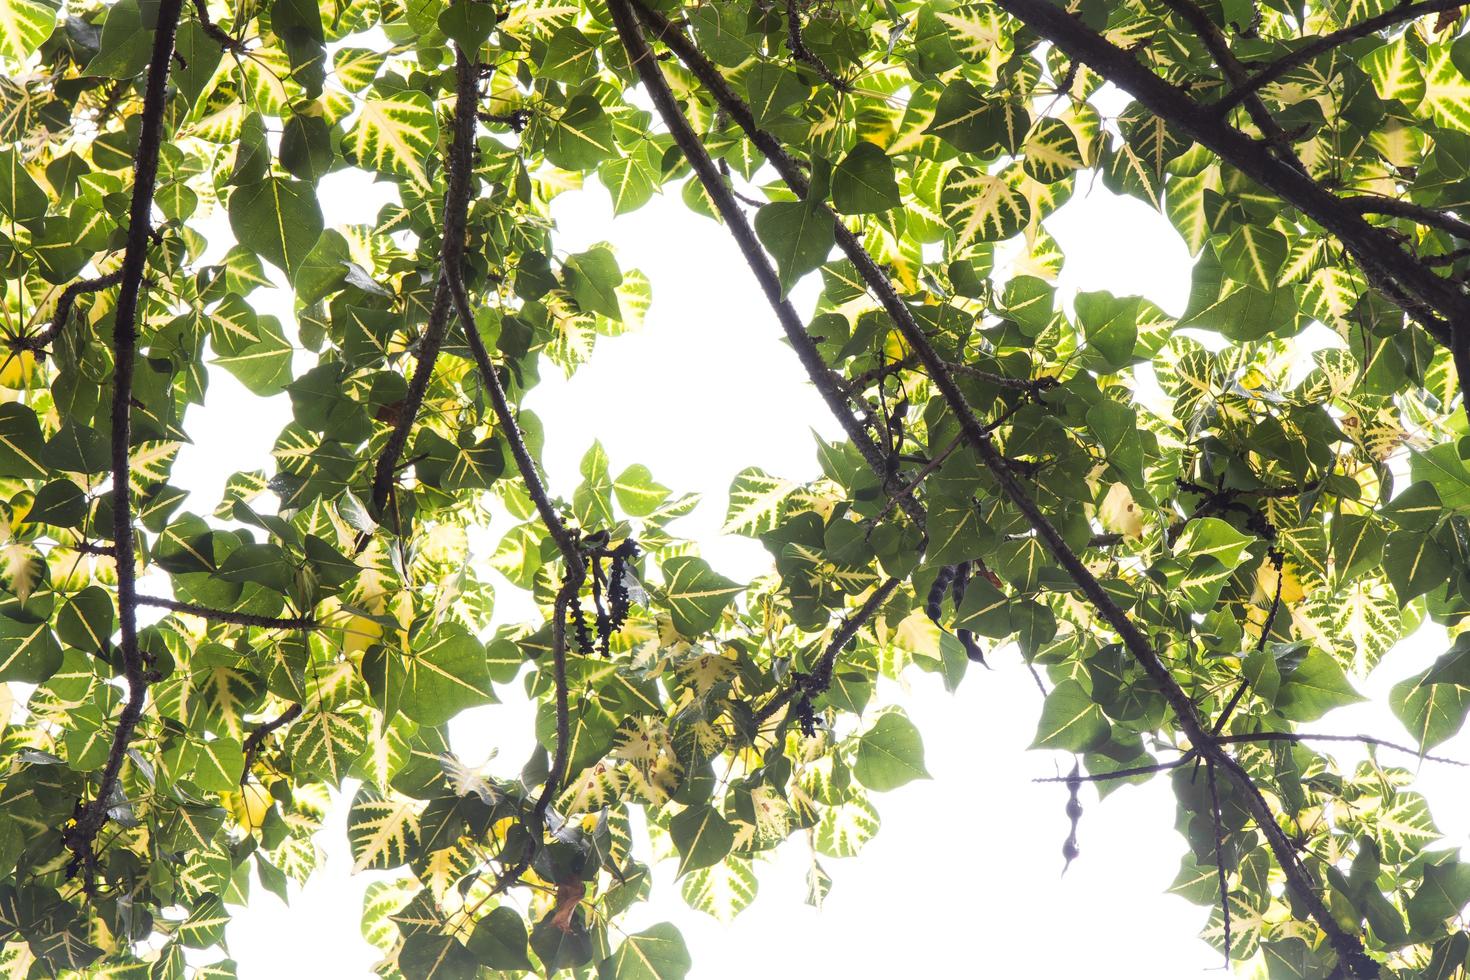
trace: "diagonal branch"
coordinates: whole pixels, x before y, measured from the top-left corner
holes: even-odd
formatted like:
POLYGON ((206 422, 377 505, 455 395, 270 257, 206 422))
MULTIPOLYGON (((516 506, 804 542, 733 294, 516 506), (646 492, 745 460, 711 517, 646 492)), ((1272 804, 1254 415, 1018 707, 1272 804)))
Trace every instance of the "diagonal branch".
POLYGON ((755 715, 755 725, 757 729, 793 699, 802 696, 814 696, 826 691, 830 684, 837 658, 843 650, 884 604, 900 583, 899 578, 889 578, 870 594, 863 604, 846 617, 834 634, 810 673, 805 675, 785 690, 772 697, 755 715))
POLYGON ((799 6, 798 0, 786 0, 785 8, 787 17, 788 37, 788 45, 794 57, 810 67, 825 81, 841 94, 851 91, 851 85, 844 79, 838 76, 813 52, 807 47, 802 37, 799 6))
POLYGON ((244 761, 239 784, 244 785, 249 777, 255 758, 265 741, 271 734, 295 720, 303 713, 303 706, 298 703, 290 706, 274 719, 260 724, 254 728, 246 738, 242 746, 244 761))
MULTIPOLYGON (((1363 976, 1377 976, 1377 964, 1364 953, 1361 938, 1343 929, 1330 913, 1267 802, 1246 771, 1210 736, 1195 706, 1160 658, 1145 635, 1108 593, 1034 501, 994 445, 949 370, 886 275, 837 216, 829 211, 836 241, 896 325, 955 416, 967 441, 1010 501, 1018 509, 1095 610, 1118 633, 1124 645, 1164 695, 1182 729, 1202 756, 1224 770, 1242 787, 1249 810, 1270 845, 1294 895, 1327 936, 1340 958, 1363 976)), ((810 190, 805 175, 780 142, 757 125, 748 106, 684 34, 660 14, 633 0, 641 19, 651 27, 739 125, 796 195, 805 200, 810 190)), ((627 18, 627 0, 607 0, 616 21, 627 18)), ((1268 161, 1296 179, 1307 179, 1273 157, 1268 161)), ((1008 10, 1031 0, 996 0, 1008 10)), ((1081 27, 1059 8, 1046 6, 1070 24, 1081 27)), ((630 58, 635 65, 648 56, 630 48, 630 58)), ((1125 56, 1138 69, 1172 92, 1171 88, 1125 56)), ((626 46, 631 33, 618 23, 626 46)), ((1235 135, 1259 151, 1251 141, 1235 135)), ((1357 219, 1369 232, 1378 233, 1357 219)))
MULTIPOLYGON (((903 487, 886 456, 850 411, 841 389, 793 305, 784 298, 777 274, 764 252, 750 224, 702 143, 681 111, 656 60, 630 11, 621 0, 609 0, 608 6, 629 54, 629 60, 647 89, 655 107, 726 224, 773 310, 788 340, 828 408, 890 495, 899 495, 903 487)), ((902 493, 900 505, 920 529, 925 526, 923 511, 912 497, 902 493)))
POLYGON ((1296 68, 1336 48, 1374 33, 1392 28, 1432 13, 1457 10, 1470 4, 1467 0, 1424 0, 1416 3, 1402 3, 1383 13, 1336 31, 1318 37, 1259 71, 1243 84, 1237 84, 1235 88, 1211 107, 1222 114, 1278 80, 1296 68))
POLYGON ((1224 122, 1214 107, 1199 104, 1137 60, 1133 53, 1114 45, 1049 0, 996 0, 996 4, 1113 84, 1126 91, 1157 116, 1172 124, 1337 237, 1374 283, 1382 283, 1398 304, 1444 346, 1457 354, 1457 366, 1470 367, 1470 353, 1460 357, 1463 348, 1470 348, 1470 338, 1457 336, 1470 328, 1470 300, 1456 286, 1406 251, 1386 230, 1370 225, 1357 210, 1304 173, 1277 157, 1270 145, 1253 139, 1224 122))
POLYGON ((67 872, 82 875, 83 888, 91 892, 96 861, 94 839, 107 821, 128 745, 142 716, 149 683, 138 641, 136 618, 137 597, 129 455, 134 360, 136 353, 139 296, 144 277, 151 232, 151 217, 168 97, 167 84, 183 0, 160 0, 147 77, 133 182, 128 229, 113 331, 114 378, 111 405, 111 472, 113 487, 113 533, 116 561, 120 653, 128 691, 95 797, 77 814, 74 826, 64 832, 64 839, 73 856, 67 872))
MULTIPOLYGON (((1163 0, 1164 4, 1188 21, 1232 86, 1238 89, 1247 82, 1247 71, 1230 49, 1227 39, 1216 24, 1194 0, 1163 0)), ((1290 148, 1290 140, 1256 93, 1251 92, 1242 97, 1247 113, 1260 131, 1277 149, 1285 161, 1300 170, 1305 169, 1290 148)))
MULTIPOLYGON (((376 463, 372 491, 372 507, 375 513, 381 514, 390 497, 395 481, 397 467, 421 408, 449 322, 450 302, 448 289, 441 278, 435 289, 426 327, 419 341, 414 372, 412 376, 394 427, 376 463)), ((395 531, 401 533, 395 507, 394 520, 395 531)))
POLYGON ((1231 957, 1231 916, 1229 904, 1229 889, 1223 854, 1223 836, 1221 822, 1221 812, 1214 764, 1208 761, 1206 765, 1212 812, 1214 836, 1214 849, 1223 927, 1223 940, 1226 970, 1229 970, 1231 957))

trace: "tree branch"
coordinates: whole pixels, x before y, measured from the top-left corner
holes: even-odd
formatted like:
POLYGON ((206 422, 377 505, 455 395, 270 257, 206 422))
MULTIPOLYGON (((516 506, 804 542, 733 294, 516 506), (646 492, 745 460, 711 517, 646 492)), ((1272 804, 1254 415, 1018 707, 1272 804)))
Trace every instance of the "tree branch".
POLYGON ((211 621, 229 624, 274 629, 299 630, 313 630, 319 626, 316 620, 309 616, 283 618, 263 616, 217 609, 155 596, 138 595, 135 602, 139 605, 167 609, 173 612, 197 616, 211 621))
POLYGON ((839 77, 814 53, 805 44, 801 34, 800 15, 798 7, 798 0, 786 0, 786 7, 788 34, 788 45, 794 57, 809 66, 825 81, 841 94, 851 91, 851 85, 845 80, 839 77))
POLYGON ((298 718, 303 712, 303 706, 298 703, 292 705, 274 719, 260 724, 254 728, 246 738, 242 746, 244 761, 239 784, 244 785, 248 779, 255 758, 266 739, 273 733, 298 718))
MULTIPOLYGON (((395 483, 397 467, 421 408, 448 325, 450 309, 449 291, 441 276, 435 290, 426 326, 417 347, 415 368, 393 429, 376 463, 372 492, 373 511, 381 515, 395 483)), ((401 533, 395 507, 394 520, 395 533, 401 533)))
POLYGON ((841 652, 880 609, 900 583, 900 579, 893 576, 880 585, 859 608, 847 616, 830 639, 823 653, 810 672, 783 691, 772 697, 755 715, 755 725, 757 729, 772 717, 785 705, 798 696, 817 696, 829 688, 836 661, 841 652))
POLYGON ((1350 742, 1385 748, 1417 756, 1421 759, 1461 767, 1470 767, 1470 763, 1451 758, 1423 753, 1412 747, 1366 735, 1341 735, 1306 733, 1270 732, 1219 735, 1215 740, 1220 743, 1233 743, 1278 742, 1297 743, 1315 741, 1340 742, 1350 742))
POLYGON ((69 285, 62 293, 58 300, 51 323, 47 329, 35 335, 11 338, 7 343, 13 352, 28 351, 42 357, 50 345, 64 330, 70 318, 76 299, 82 294, 96 292, 122 282, 124 269, 120 269, 94 279, 80 280, 69 285))
POLYGON ((569 608, 575 601, 587 571, 576 533, 563 522, 553 506, 475 322, 463 280, 465 225, 472 173, 479 70, 463 49, 456 49, 457 81, 454 142, 451 153, 445 209, 445 231, 441 256, 443 280, 500 425, 528 493, 561 554, 565 565, 563 581, 553 607, 552 651, 557 735, 554 758, 526 829, 527 842, 521 857, 498 876, 490 894, 496 894, 517 881, 529 866, 542 837, 545 816, 566 772, 570 745, 570 731, 566 661, 566 622, 569 608))
POLYGON ((1366 195, 1344 199, 1344 204, 1360 214, 1379 214, 1406 218, 1416 223, 1437 228, 1459 239, 1470 241, 1470 223, 1440 210, 1402 200, 1376 195, 1366 195))
POLYGON ((1370 279, 1392 282, 1411 299, 1399 304, 1445 346, 1455 351, 1455 324, 1470 323, 1470 300, 1453 284, 1406 252, 1386 230, 1370 225, 1355 209, 1276 155, 1268 144, 1252 139, 1224 122, 1214 106, 1203 106, 1141 64, 1130 51, 1117 47, 1048 0, 996 0, 996 4, 1058 47, 1134 97, 1151 112, 1175 126, 1340 239, 1370 279))
POLYGON ((107 819, 130 741, 142 715, 149 684, 137 638, 136 609, 137 604, 129 460, 133 372, 137 338, 138 304, 152 231, 151 217, 168 96, 167 82, 183 0, 160 0, 147 77, 133 181, 128 230, 113 330, 114 379, 111 406, 111 472, 113 487, 113 537, 116 556, 120 654, 128 690, 95 797, 80 810, 73 825, 62 834, 73 855, 67 873, 81 875, 84 889, 92 891, 96 860, 94 841, 107 819))
POLYGON ((1469 5, 1465 0, 1425 0, 1415 3, 1401 3, 1397 7, 1334 32, 1318 37, 1259 71, 1210 107, 1223 114, 1296 68, 1336 48, 1379 31, 1386 30, 1432 13, 1456 10, 1469 5))
MULTIPOLYGON (((1326 907, 1267 803, 1249 776, 1209 735, 1195 707, 1143 634, 1071 548, 1019 482, 984 430, 948 369, 885 274, 837 216, 829 211, 836 241, 896 325, 949 406, 972 448, 1006 495, 1028 521, 1095 610, 1118 633, 1128 651, 1161 690, 1184 731, 1199 753, 1229 773, 1242 787, 1250 811, 1272 849, 1292 891, 1326 935, 1339 955, 1365 976, 1377 976, 1377 964, 1365 954, 1360 938, 1341 928, 1326 907)), ((636 10, 739 125, 799 198, 808 199, 809 186, 804 174, 779 141, 758 127, 750 110, 713 65, 665 17, 634 0, 636 10)), ((1304 180, 1320 193, 1324 193, 1303 176, 1273 157, 1267 158, 1274 171, 1283 169, 1295 181, 1304 180)), ((1060 8, 1040 4, 1070 25, 1091 35, 1060 8)), ((996 0, 1013 14, 1018 5, 1029 8, 1034 0, 996 0)), ((616 21, 620 10, 626 18, 625 0, 608 0, 616 21)), ((1128 61, 1159 85, 1174 91, 1128 57, 1128 61)), ((1262 152, 1254 143, 1237 133, 1238 139, 1250 145, 1254 154, 1262 152)), ((1108 49, 1118 49, 1092 34, 1108 49)), ((620 27, 626 45, 629 32, 620 27)))
MULTIPOLYGON (((1247 81, 1246 70, 1232 52, 1227 40, 1216 24, 1194 0, 1163 0, 1164 4, 1185 19, 1195 31, 1232 86, 1240 89, 1247 81)), ((1247 113, 1260 131, 1278 150, 1284 160, 1301 171, 1305 169, 1290 148, 1290 140, 1256 93, 1250 92, 1243 99, 1247 113)))
POLYGON ((205 34, 215 41, 224 51, 236 55, 244 55, 248 53, 248 49, 244 43, 213 23, 207 11, 207 0, 192 0, 196 16, 205 34))
MULTIPOLYGON (((826 405, 891 496, 902 486, 883 451, 876 445, 850 411, 839 386, 794 307, 783 297, 779 280, 747 219, 705 148, 681 111, 657 62, 624 0, 608 0, 608 6, 633 65, 662 119, 720 213, 776 315, 787 338, 826 405)), ((920 529, 924 527, 924 512, 911 497, 904 496, 900 505, 920 529)))

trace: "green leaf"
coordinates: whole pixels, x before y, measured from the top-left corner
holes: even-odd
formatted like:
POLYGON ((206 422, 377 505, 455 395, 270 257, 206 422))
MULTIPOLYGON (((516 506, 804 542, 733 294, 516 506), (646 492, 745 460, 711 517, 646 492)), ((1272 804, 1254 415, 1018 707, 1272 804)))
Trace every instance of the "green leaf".
POLYGON ((482 966, 499 971, 528 971, 533 968, 528 954, 528 936, 524 921, 514 910, 506 906, 498 906, 477 922, 467 944, 476 961, 482 966))
POLYGON ((1301 722, 1314 721, 1334 708, 1364 700, 1347 679, 1342 669, 1330 654, 1311 648, 1294 667, 1282 671, 1282 683, 1276 702, 1276 709, 1288 720, 1301 722))
POLYGON ((930 778, 923 761, 923 748, 919 732, 900 709, 894 708, 884 713, 858 738, 854 774, 863 785, 878 792, 897 788, 914 780, 930 778))
POLYGON ((832 176, 832 198, 834 210, 843 214, 865 214, 880 213, 899 206, 900 194, 892 161, 882 149, 872 143, 864 141, 857 144, 836 167, 832 176))
POLYGON ((664 921, 638 933, 628 935, 613 954, 599 964, 598 975, 605 980, 682 980, 689 972, 691 965, 690 954, 681 934, 673 924, 664 921))
POLYGON ((951 171, 944 183, 941 200, 944 221, 955 234, 954 252, 963 252, 980 243, 999 241, 1017 235, 1031 221, 1031 207, 1025 196, 1003 178, 966 167, 958 167, 951 171))
POLYGON ((597 247, 590 250, 572 255, 564 263, 567 286, 579 306, 586 311, 600 314, 614 320, 621 320, 621 310, 616 290, 623 280, 623 275, 612 252, 607 247, 597 247))
POLYGON ((835 242, 831 218, 819 206, 802 202, 775 202, 764 206, 758 211, 755 220, 755 229, 762 243, 775 260, 783 298, 801 278, 824 263, 835 242))
POLYGON ((682 876, 692 871, 711 866, 723 859, 730 851, 734 841, 735 829, 710 806, 701 804, 686 808, 673 818, 669 826, 670 835, 680 857, 678 875, 682 876))
POLYGON ((363 166, 380 172, 408 178, 419 185, 428 186, 425 164, 439 139, 439 127, 433 104, 425 93, 406 90, 364 100, 355 123, 345 138, 344 147, 363 166))
POLYGON ((448 721, 465 708, 493 702, 494 698, 482 644, 460 624, 444 623, 414 636, 409 650, 401 653, 384 646, 372 647, 364 664, 364 672, 389 717, 400 712, 421 725, 436 726, 448 721))
POLYGON ((269 177, 259 182, 238 187, 229 198, 229 218, 231 227, 240 243, 254 251, 293 278, 324 229, 323 218, 311 185, 276 177, 269 177))
POLYGON ((1032 747, 1059 749, 1075 753, 1091 751, 1106 742, 1110 734, 1110 725, 1101 710, 1081 684, 1075 680, 1067 679, 1057 684, 1046 697, 1032 747))
POLYGON ((1445 582, 1453 569, 1450 557, 1427 533, 1405 530, 1395 530, 1388 535, 1383 553, 1383 567, 1402 605, 1419 596, 1436 588, 1445 582))
POLYGON ((706 561, 698 557, 681 556, 665 560, 662 567, 666 583, 664 598, 676 629, 685 636, 694 637, 711 630, 719 621, 725 609, 743 589, 738 584, 714 572, 706 561))
POLYGON ((35 0, 5 0, 0 5, 0 57, 17 62, 25 62, 51 34, 56 25, 56 9, 35 0))

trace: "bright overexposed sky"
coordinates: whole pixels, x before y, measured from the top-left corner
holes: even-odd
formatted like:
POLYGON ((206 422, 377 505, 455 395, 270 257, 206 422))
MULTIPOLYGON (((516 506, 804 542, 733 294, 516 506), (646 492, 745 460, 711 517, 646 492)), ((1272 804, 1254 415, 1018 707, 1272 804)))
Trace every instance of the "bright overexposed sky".
MULTIPOLYGON (((912 671, 903 687, 883 682, 881 701, 902 703, 922 731, 932 779, 874 796, 883 828, 854 860, 821 859, 835 883, 822 911, 805 906, 807 855, 799 836, 756 867, 761 888, 754 905, 728 927, 685 906, 669 861, 658 868, 652 900, 631 913, 632 929, 666 919, 680 927, 691 949, 696 979, 815 975, 865 978, 910 976, 1176 978, 1222 972, 1220 957, 1196 937, 1209 912, 1166 893, 1184 849, 1167 780, 1122 788, 1101 803, 1084 788, 1079 858, 1062 878, 1065 788, 1031 781, 1070 768, 1070 757, 1026 750, 1035 732, 1041 697, 1014 649, 996 652, 993 671, 972 670, 955 695, 946 695, 938 678, 912 671)), ((615 471, 639 461, 676 492, 702 492, 702 507, 680 525, 718 569, 737 579, 766 572, 770 559, 756 541, 719 537, 730 479, 748 465, 799 481, 817 475, 812 429, 832 438, 838 431, 782 340, 775 320, 724 228, 685 209, 675 192, 614 220, 605 191, 591 183, 555 201, 559 249, 570 252, 602 240, 614 242, 622 268, 640 267, 653 283, 653 303, 642 331, 599 341, 592 361, 568 381, 550 364, 526 402, 545 422, 545 463, 553 492, 569 496, 579 479, 576 465, 594 437, 605 445, 615 471)), ((361 893, 372 874, 350 876, 343 803, 319 836, 329 862, 287 906, 260 888, 228 929, 229 950, 246 980, 315 976, 366 977, 379 954, 360 937, 361 893)), ((1191 261, 1176 233, 1154 210, 1081 179, 1075 200, 1047 223, 1068 257, 1061 291, 1100 289, 1147 296, 1173 314, 1183 311, 1191 261)), ((199 494, 191 509, 208 512, 230 472, 270 466, 269 449, 289 414, 287 398, 253 399, 223 372, 214 371, 204 410, 191 409, 188 428, 196 441, 179 455, 175 482, 199 494)), ((506 703, 471 711, 453 724, 453 748, 470 763, 492 756, 491 770, 514 775, 531 748, 531 716, 518 683, 500 689, 506 703)), ((369 220, 388 193, 361 174, 327 179, 322 194, 328 226, 369 220)), ((1470 831, 1462 774, 1426 766, 1421 784, 1450 843, 1463 843, 1470 831)), ((1360 689, 1381 704, 1389 686, 1442 653, 1438 640, 1422 636, 1400 645, 1360 689)), ((1330 713, 1313 730, 1405 738, 1396 720, 1371 703, 1330 713)), ((1470 737, 1464 734, 1438 751, 1470 758, 1470 737)), ((811 281, 794 296, 811 304, 811 281)))

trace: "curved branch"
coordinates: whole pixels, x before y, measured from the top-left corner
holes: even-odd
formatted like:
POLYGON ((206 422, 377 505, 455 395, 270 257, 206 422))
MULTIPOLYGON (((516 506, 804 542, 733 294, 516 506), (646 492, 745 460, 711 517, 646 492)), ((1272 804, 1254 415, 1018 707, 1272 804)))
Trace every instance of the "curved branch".
POLYGON ((1314 741, 1349 742, 1390 749, 1419 757, 1424 760, 1462 767, 1470 767, 1470 763, 1452 758, 1423 753, 1412 747, 1366 735, 1341 735, 1306 733, 1267 732, 1217 736, 1216 741, 1222 743, 1286 742, 1295 743, 1314 741))
POLYGON ((260 724, 252 730, 245 740, 242 747, 244 760, 239 784, 244 785, 248 779, 255 758, 266 739, 273 733, 298 718, 303 712, 303 706, 298 703, 292 705, 274 719, 260 724))
POLYGON ((788 45, 794 57, 810 67, 825 81, 841 94, 851 91, 850 83, 836 75, 819 57, 806 46, 801 33, 800 14, 798 7, 798 0, 786 0, 785 8, 787 16, 788 38, 788 45))
POLYGON ((82 294, 96 292, 122 282, 123 268, 93 279, 80 280, 69 285, 58 298, 51 324, 42 332, 34 335, 12 338, 7 342, 12 351, 29 351, 39 356, 43 355, 52 342, 60 335, 69 321, 76 299, 82 294))
POLYGON ((1386 30, 1429 14, 1460 9, 1470 4, 1467 0, 1424 0, 1416 3, 1402 3, 1395 8, 1337 31, 1318 37, 1259 71, 1214 104, 1212 108, 1223 114, 1296 68, 1336 48, 1379 31, 1386 30))
POLYGON ((114 383, 111 404, 111 474, 113 486, 113 536, 116 561, 120 654, 128 690, 96 796, 80 810, 73 826, 62 835, 73 856, 67 872, 82 875, 84 889, 92 891, 96 859, 94 841, 107 820, 129 743, 142 716, 149 682, 137 637, 136 611, 137 599, 129 451, 134 360, 136 353, 138 308, 152 230, 151 217, 168 98, 167 85, 183 0, 161 0, 152 44, 134 174, 126 248, 120 274, 120 288, 113 328, 114 383))

